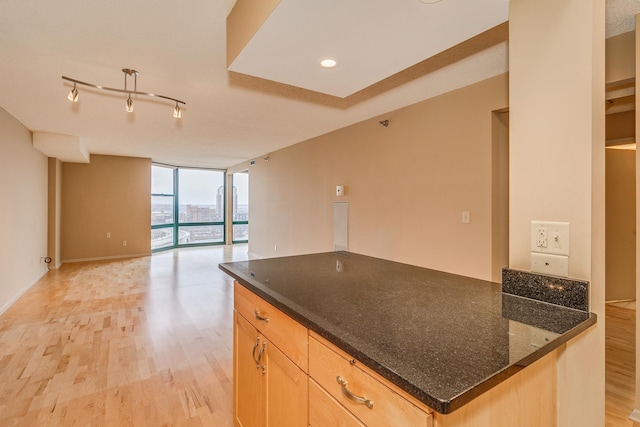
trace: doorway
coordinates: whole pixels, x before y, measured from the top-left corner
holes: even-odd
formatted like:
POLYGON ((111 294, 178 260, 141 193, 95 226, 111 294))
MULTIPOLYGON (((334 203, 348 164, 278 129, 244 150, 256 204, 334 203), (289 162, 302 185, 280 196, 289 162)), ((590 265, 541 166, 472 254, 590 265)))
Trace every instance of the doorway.
POLYGON ((605 236, 605 372, 605 410, 607 425, 632 426, 629 416, 635 407, 636 343, 636 194, 635 94, 619 97, 612 97, 606 101, 605 200, 606 223, 605 236))
POLYGON ((606 232, 605 249, 606 253, 605 264, 606 271, 605 300, 609 303, 635 300, 636 243, 636 188, 635 179, 636 171, 635 122, 635 95, 607 100, 606 114, 606 186, 606 232))
POLYGON ((492 226, 492 281, 500 283, 502 279, 502 267, 509 267, 509 110, 493 111, 492 118, 492 226))

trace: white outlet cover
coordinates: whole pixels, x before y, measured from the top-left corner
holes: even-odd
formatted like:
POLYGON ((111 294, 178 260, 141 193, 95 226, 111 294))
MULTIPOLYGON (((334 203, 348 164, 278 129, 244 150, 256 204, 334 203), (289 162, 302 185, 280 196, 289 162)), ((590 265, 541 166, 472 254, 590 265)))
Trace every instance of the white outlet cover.
POLYGON ((530 251, 540 253, 570 256, 570 223, 564 222, 531 221, 531 228, 530 251), (538 232, 541 228, 546 229, 547 243, 547 247, 541 247, 537 245, 538 239, 538 232))
POLYGON ((531 255, 530 268, 532 272, 534 272, 563 277, 568 277, 568 256, 547 254, 532 252, 531 255))

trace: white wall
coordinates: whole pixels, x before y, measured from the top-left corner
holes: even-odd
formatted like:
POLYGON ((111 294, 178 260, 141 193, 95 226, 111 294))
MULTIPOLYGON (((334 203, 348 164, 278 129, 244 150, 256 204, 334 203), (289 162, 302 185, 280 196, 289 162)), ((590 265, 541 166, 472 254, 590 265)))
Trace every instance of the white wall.
POLYGON ((597 0, 510 0, 510 55, 510 264, 512 268, 529 269, 530 225, 531 220, 568 221, 571 225, 569 276, 591 281, 590 309, 599 316, 597 325, 569 343, 560 352, 558 371, 558 427, 587 426, 600 427, 604 425, 604 190, 604 104, 604 42, 605 1, 597 0))
POLYGON ((32 146, 30 131, 0 107, 0 199, 2 206, 0 210, 0 272, 0 313, 4 310, 43 275, 47 272, 47 266, 40 260, 47 255, 47 177, 48 171, 47 158, 32 146))

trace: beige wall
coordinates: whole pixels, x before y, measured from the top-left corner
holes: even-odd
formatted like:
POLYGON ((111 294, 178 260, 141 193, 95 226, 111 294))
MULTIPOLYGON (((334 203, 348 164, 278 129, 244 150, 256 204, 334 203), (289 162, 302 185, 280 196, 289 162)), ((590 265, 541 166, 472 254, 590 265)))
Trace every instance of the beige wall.
POLYGON ((333 250, 332 229, 333 201, 349 201, 349 251, 485 279, 492 279, 492 251, 500 249, 492 245, 493 150, 492 111, 505 108, 508 104, 507 75, 501 75, 460 90, 455 91, 272 153, 267 161, 258 156, 255 166, 250 167, 250 251, 262 256, 277 256, 333 250), (461 211, 471 211, 470 224, 462 224, 461 211), (345 197, 335 197, 336 185, 345 185, 345 197), (377 122, 387 118, 390 123, 386 129, 377 122))
POLYGON ((0 198, 2 205, 0 212, 0 285, 0 312, 3 311, 47 271, 47 266, 40 259, 47 256, 47 158, 32 146, 31 132, 4 110, 0 107, 0 198))
POLYGON ((605 297, 606 301, 629 300, 635 299, 635 261, 636 219, 635 158, 636 154, 635 150, 607 149, 606 154, 606 290, 605 297))
POLYGON ((112 258, 150 254, 150 205, 151 159, 92 155, 90 164, 63 163, 62 172, 62 211, 61 234, 61 254, 63 262, 83 260, 112 258), (123 246, 123 240, 127 240, 127 246, 123 246), (111 238, 106 237, 106 233, 111 233, 111 238))
POLYGON ((569 276, 590 280, 590 309, 598 315, 598 325, 568 344, 559 352, 558 371, 558 427, 604 426, 604 205, 604 88, 605 2, 597 0, 510 0, 509 65, 510 77, 510 265, 515 268, 530 269, 530 224, 531 220, 566 221, 571 225, 569 276))
POLYGON ((48 161, 48 253, 52 260, 48 267, 55 270, 61 266, 60 245, 61 209, 62 162, 55 158, 49 158, 48 161))

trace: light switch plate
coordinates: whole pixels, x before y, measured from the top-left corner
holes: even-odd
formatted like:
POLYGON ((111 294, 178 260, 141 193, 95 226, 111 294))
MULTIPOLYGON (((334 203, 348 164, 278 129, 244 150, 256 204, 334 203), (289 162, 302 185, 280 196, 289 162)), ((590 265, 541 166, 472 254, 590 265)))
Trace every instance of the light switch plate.
POLYGON ((535 252, 531 252, 531 256, 530 267, 532 272, 534 272, 552 275, 564 277, 568 277, 568 256, 537 253, 535 252))
POLYGON ((530 251, 540 253, 570 256, 570 226, 568 222, 559 222, 531 221, 531 236, 530 251))

